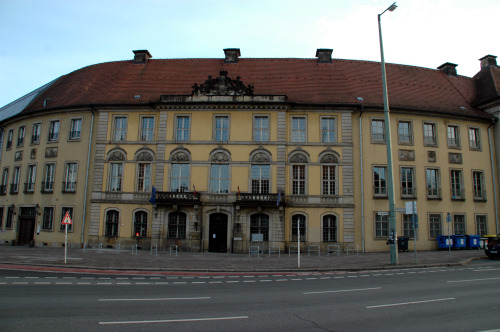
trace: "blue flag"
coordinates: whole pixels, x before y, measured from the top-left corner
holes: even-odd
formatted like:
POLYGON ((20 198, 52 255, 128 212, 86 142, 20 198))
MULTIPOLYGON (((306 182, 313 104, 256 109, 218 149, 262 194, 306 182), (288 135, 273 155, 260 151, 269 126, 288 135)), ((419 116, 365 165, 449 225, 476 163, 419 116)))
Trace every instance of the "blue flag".
POLYGON ((149 201, 150 203, 154 205, 155 203, 156 205, 156 189, 153 185, 152 187, 152 192, 151 197, 149 201))

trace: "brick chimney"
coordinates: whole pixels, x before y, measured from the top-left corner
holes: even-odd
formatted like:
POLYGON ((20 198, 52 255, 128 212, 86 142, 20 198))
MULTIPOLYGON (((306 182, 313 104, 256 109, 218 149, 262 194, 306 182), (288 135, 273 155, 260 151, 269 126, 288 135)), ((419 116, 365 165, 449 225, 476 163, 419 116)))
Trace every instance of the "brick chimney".
POLYGON ((487 55, 480 59, 479 60, 481 64, 481 70, 486 68, 493 67, 497 67, 497 63, 496 60, 497 56, 491 55, 487 55))
POLYGON ((238 48, 226 48, 228 49, 224 49, 225 57, 225 63, 238 63, 238 59, 240 55, 241 57, 240 49, 238 48))
POLYGON ((318 63, 332 63, 332 59, 331 54, 332 56, 333 49, 317 49, 316 56, 318 59, 318 63))
POLYGON ((134 56, 134 62, 137 63, 145 63, 148 59, 152 58, 152 56, 149 52, 148 50, 135 50, 134 52, 133 50, 134 56))
POLYGON ((437 68, 437 69, 441 70, 445 73, 450 76, 457 76, 457 69, 456 71, 457 64, 449 63, 451 62, 446 62, 437 68))

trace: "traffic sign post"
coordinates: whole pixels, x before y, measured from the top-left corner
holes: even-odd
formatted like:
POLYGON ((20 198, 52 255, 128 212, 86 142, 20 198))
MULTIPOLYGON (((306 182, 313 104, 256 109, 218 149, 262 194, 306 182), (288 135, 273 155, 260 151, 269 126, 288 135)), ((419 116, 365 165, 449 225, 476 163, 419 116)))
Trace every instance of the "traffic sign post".
POLYGON ((72 220, 68 210, 66 213, 61 223, 63 225, 65 225, 65 249, 64 264, 66 264, 67 260, 67 237, 68 225, 72 225, 72 220))
POLYGON ((451 249, 450 234, 450 230, 451 216, 449 212, 448 211, 446 218, 446 219, 448 226, 448 241, 449 255, 451 255, 451 249))

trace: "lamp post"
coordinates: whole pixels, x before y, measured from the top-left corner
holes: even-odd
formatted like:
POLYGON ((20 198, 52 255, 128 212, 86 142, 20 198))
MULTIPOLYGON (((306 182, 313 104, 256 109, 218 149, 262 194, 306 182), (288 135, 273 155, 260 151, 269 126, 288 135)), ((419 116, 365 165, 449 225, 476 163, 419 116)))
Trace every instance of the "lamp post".
POLYGON ((381 16, 387 11, 394 11, 397 7, 396 3, 394 3, 386 9, 380 14, 378 14, 378 23, 380 47, 381 59, 382 77, 383 91, 384 113, 386 147, 387 149, 387 186, 389 205, 389 232, 394 241, 390 242, 390 258, 391 264, 395 265, 398 264, 398 254, 396 244, 397 239, 394 194, 393 172, 391 138, 389 105, 388 100, 385 63, 384 56, 382 36, 381 25, 381 16))

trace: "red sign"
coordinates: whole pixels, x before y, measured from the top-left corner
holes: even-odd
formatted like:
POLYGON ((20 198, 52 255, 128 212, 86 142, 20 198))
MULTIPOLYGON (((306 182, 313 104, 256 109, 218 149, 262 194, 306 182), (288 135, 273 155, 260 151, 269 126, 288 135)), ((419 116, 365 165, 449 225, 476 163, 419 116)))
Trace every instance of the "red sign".
POLYGON ((69 211, 67 211, 61 223, 63 225, 70 225, 72 224, 72 220, 70 216, 69 211))

